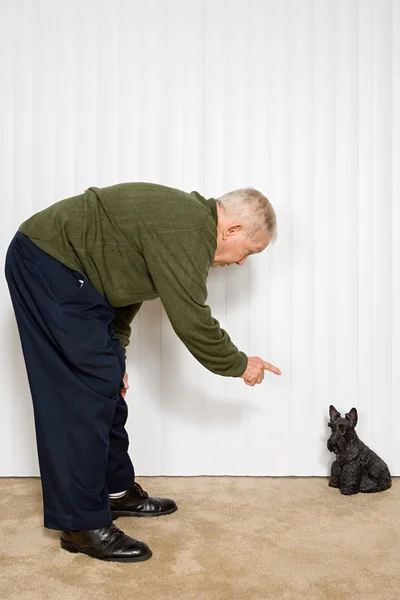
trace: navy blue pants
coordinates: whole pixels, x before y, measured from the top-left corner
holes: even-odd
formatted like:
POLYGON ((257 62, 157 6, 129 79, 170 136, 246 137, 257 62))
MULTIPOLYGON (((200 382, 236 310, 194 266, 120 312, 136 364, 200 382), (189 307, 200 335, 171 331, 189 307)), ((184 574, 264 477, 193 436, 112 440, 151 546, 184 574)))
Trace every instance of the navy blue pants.
POLYGON ((10 244, 6 255, 5 272, 18 327, 33 404, 35 428, 43 497, 44 526, 55 530, 89 530, 104 527, 112 523, 110 511, 109 494, 129 489, 134 480, 134 469, 128 454, 129 439, 125 428, 128 412, 126 402, 120 394, 125 370, 125 360, 121 345, 114 332, 113 321, 115 311, 82 273, 70 269, 38 248, 27 236, 17 232, 10 244))

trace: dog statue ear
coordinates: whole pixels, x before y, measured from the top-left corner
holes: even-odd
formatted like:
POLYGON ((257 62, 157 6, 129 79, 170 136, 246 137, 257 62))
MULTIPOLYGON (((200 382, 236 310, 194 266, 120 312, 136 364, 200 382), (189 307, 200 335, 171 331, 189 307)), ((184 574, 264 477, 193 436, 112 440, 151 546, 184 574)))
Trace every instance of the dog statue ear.
POLYGON ((329 410, 329 414, 331 422, 333 422, 342 415, 337 411, 333 405, 330 405, 329 410))
POLYGON ((357 424, 358 418, 357 410, 354 407, 349 411, 350 412, 345 414, 346 419, 347 419, 353 422, 354 424, 354 428, 357 424))

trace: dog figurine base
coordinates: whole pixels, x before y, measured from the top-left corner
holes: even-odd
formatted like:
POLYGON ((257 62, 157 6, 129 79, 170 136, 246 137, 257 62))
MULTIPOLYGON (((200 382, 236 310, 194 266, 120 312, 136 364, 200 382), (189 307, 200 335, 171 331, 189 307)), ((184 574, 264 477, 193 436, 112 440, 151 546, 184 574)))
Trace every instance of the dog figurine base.
POLYGON ((344 417, 330 404, 329 411, 330 420, 327 425, 333 430, 327 444, 328 450, 336 454, 336 458, 332 465, 329 486, 336 488, 340 488, 340 492, 345 495, 351 495, 360 492, 369 493, 387 490, 392 484, 391 476, 388 467, 385 462, 359 439, 355 429, 358 419, 357 411, 354 407, 344 417))

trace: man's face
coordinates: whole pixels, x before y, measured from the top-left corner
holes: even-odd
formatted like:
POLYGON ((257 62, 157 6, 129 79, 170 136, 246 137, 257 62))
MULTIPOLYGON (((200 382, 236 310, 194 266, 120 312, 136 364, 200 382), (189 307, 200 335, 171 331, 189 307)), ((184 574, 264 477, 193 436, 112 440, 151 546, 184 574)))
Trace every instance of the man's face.
POLYGON ((264 232, 259 233, 252 238, 247 236, 241 225, 235 225, 227 228, 218 238, 217 243, 217 248, 212 267, 225 266, 235 264, 242 265, 249 256, 263 251, 268 245, 270 240, 264 232))

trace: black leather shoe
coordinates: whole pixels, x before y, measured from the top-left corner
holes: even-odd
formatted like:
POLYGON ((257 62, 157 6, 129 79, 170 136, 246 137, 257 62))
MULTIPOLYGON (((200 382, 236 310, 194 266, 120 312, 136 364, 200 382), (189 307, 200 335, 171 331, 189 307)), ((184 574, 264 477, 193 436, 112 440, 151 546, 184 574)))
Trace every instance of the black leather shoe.
POLYGON ((173 500, 166 498, 159 498, 149 497, 148 493, 143 490, 139 484, 135 482, 126 492, 121 498, 110 498, 110 506, 112 519, 116 519, 120 516, 151 517, 160 516, 173 513, 177 510, 177 505, 173 500))
POLYGON ((149 559, 152 555, 150 548, 144 543, 136 540, 127 535, 113 524, 103 528, 86 531, 63 531, 61 537, 61 547, 73 553, 83 553, 94 558, 106 561, 129 562, 143 561, 149 559))

